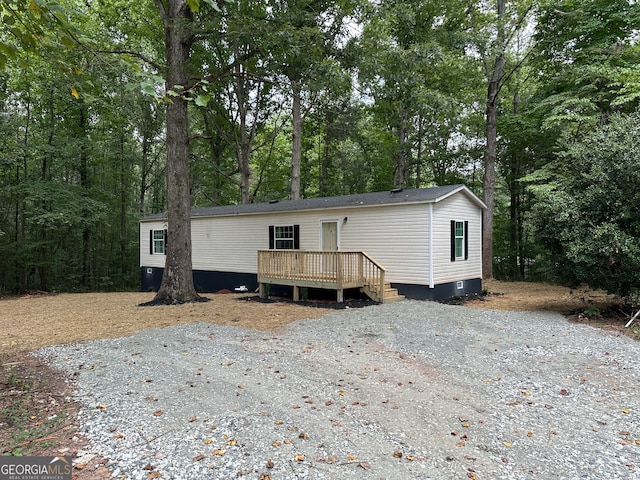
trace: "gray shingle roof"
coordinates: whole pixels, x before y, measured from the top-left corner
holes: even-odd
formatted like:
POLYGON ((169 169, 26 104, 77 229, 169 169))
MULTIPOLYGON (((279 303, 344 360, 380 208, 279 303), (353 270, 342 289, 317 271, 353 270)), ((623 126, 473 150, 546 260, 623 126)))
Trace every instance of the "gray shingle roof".
MULTIPOLYGON (((463 185, 439 186, 438 187, 415 189, 407 189, 399 191, 368 193, 329 197, 313 198, 297 200, 286 200, 274 202, 197 208, 192 209, 192 217, 200 217, 262 213, 325 209, 349 207, 370 206, 404 203, 436 203, 459 191, 463 191, 481 208, 485 207, 482 201, 463 185)), ((145 217, 141 220, 154 220, 166 218, 166 214, 162 213, 145 217)))

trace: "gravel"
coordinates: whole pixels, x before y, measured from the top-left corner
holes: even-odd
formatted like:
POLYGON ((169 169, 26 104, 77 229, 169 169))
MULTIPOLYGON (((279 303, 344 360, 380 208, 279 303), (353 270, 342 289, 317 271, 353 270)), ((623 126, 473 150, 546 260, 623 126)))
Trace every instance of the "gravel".
POLYGON ((556 313, 487 311, 427 302, 405 301, 331 313, 321 318, 296 322, 282 331, 268 333, 201 323, 142 331, 129 337, 45 348, 39 352, 49 363, 71 374, 82 404, 81 429, 91 442, 90 455, 108 456, 113 477, 131 479, 437 479, 640 479, 640 343, 586 326, 572 324, 556 313))

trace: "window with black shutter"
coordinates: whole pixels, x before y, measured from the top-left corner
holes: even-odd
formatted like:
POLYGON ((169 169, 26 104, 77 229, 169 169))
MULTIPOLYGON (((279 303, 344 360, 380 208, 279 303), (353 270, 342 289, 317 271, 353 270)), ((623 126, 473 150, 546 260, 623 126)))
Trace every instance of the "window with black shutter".
POLYGON ((285 225, 283 226, 269 226, 269 249, 285 250, 286 249, 300 249, 300 230, 299 225, 285 225))

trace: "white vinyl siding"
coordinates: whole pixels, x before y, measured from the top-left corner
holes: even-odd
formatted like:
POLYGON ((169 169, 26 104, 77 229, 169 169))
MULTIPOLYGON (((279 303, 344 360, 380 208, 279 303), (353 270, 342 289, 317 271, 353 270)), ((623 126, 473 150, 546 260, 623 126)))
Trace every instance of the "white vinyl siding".
POLYGON ((140 225, 140 266, 157 267, 163 268, 165 266, 166 256, 155 253, 154 246, 150 244, 152 234, 155 238, 155 232, 160 231, 164 232, 166 229, 166 222, 159 220, 160 221, 146 222, 142 222, 140 225))
POLYGON ((420 284, 429 285, 429 207, 423 203, 413 205, 397 205, 362 208, 343 213, 342 217, 348 216, 348 221, 340 227, 340 251, 364 251, 387 270, 385 280, 389 282, 420 284))
MULTIPOLYGON (((194 217, 192 223, 193 269, 198 270, 244 273, 257 273, 257 251, 269 249, 269 227, 299 225, 299 249, 304 250, 321 250, 322 222, 337 222, 339 251, 364 251, 387 269, 386 281, 429 286, 431 271, 433 271, 433 285, 481 277, 481 208, 463 192, 448 197, 436 203, 400 204, 377 206, 346 207, 326 210, 308 210, 205 217, 194 217), (451 262, 451 219, 468 223, 468 245, 467 260, 451 262), (434 256, 432 265, 429 256, 430 248, 434 256), (433 211, 433 219, 429 218, 429 211, 433 211), (428 232, 431 224, 434 232, 428 232)), ((140 266, 164 267, 164 255, 149 255, 149 229, 166 229, 166 221, 141 221, 140 238, 140 266)))
POLYGON ((438 284, 461 280, 481 278, 481 210, 465 195, 454 195, 434 205, 434 235, 433 239, 434 245, 434 283, 438 284), (463 223, 468 220, 467 242, 462 242, 468 244, 468 252, 464 252, 464 246, 460 260, 456 252, 456 261, 451 261, 451 220, 463 223))

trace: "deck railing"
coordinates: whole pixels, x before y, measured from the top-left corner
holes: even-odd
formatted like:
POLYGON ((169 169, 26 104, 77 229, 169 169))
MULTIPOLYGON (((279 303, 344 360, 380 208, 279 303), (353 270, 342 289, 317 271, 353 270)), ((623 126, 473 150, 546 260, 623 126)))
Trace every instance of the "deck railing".
POLYGON ((258 250, 258 281, 261 285, 266 284, 294 285, 294 298, 297 292, 297 287, 305 287, 334 289, 338 291, 338 301, 342 301, 342 290, 349 288, 360 288, 380 302, 384 297, 385 269, 373 259, 364 252, 356 251, 340 251, 336 252, 322 251, 290 250, 258 250))

